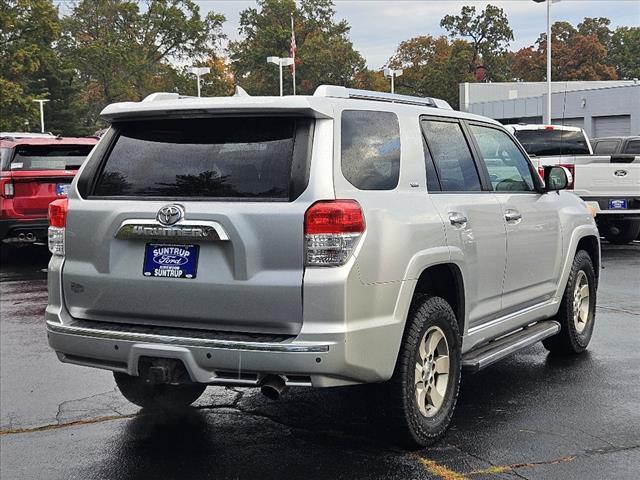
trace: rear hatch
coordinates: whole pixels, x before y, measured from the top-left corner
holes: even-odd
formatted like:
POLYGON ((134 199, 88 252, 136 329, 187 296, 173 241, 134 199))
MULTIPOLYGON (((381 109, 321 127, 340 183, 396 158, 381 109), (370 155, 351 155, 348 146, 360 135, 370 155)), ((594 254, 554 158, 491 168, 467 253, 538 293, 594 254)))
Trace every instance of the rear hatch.
POLYGON ((12 158, 5 168, 11 177, 14 187, 13 208, 16 213, 26 216, 46 218, 48 205, 54 200, 65 196, 76 172, 92 149, 93 145, 18 145, 12 158))
POLYGON ((302 320, 303 236, 304 213, 310 202, 298 198, 308 185, 313 119, 284 117, 221 117, 152 120, 116 123, 104 140, 106 154, 94 157, 78 179, 81 198, 71 195, 67 225, 63 285, 65 301, 71 316, 81 319, 188 328, 295 335, 300 331, 302 320))

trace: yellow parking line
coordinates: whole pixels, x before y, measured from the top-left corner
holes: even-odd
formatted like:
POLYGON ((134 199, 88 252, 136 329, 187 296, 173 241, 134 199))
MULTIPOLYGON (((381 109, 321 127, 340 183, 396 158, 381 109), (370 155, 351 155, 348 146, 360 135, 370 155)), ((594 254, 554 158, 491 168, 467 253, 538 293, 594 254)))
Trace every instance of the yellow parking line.
POLYGON ((453 470, 452 470, 445 466, 441 465, 434 461, 427 458, 422 457, 418 455, 415 455, 419 462, 423 464, 430 473, 437 476, 443 480, 467 480, 467 478, 462 474, 453 470))

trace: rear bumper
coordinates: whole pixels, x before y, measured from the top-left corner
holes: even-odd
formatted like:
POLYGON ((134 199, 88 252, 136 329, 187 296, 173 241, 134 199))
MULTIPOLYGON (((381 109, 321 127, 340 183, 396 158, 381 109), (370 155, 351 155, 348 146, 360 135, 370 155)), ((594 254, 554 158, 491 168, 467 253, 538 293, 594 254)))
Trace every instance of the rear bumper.
POLYGON ((403 324, 373 322, 369 325, 342 323, 342 328, 332 328, 324 319, 322 325, 309 320, 297 336, 261 336, 207 331, 163 328, 79 320, 71 317, 64 303, 60 282, 63 259, 53 256, 49 265, 49 303, 45 314, 48 342, 63 362, 139 375, 138 365, 141 357, 181 359, 193 381, 213 385, 258 386, 265 375, 274 374, 284 376, 289 386, 327 387, 363 383, 381 382, 388 379, 393 371, 397 350, 389 340, 402 334, 403 324))
POLYGON ((24 220, 20 219, 6 219, 0 220, 0 240, 6 243, 33 243, 37 242, 46 244, 47 240, 47 236, 48 222, 47 218, 46 218, 24 220), (20 241, 19 238, 20 234, 27 234, 32 233, 34 237, 34 240, 28 240, 20 241))

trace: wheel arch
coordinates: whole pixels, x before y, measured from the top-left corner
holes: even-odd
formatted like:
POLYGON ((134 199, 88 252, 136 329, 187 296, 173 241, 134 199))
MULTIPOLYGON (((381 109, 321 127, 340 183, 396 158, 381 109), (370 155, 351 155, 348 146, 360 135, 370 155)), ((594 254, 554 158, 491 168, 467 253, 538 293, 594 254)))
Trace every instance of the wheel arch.
POLYGON ((441 297, 447 301, 453 310, 457 320, 460 333, 464 335, 465 319, 465 306, 464 281, 462 273, 459 267, 454 263, 441 263, 426 267, 420 274, 417 280, 412 296, 412 303, 418 294, 429 294, 441 297))

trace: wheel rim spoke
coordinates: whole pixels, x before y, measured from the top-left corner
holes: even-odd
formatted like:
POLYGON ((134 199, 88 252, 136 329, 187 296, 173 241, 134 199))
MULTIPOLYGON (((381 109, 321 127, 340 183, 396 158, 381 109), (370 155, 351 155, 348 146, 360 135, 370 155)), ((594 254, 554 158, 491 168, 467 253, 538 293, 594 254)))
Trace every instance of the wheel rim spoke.
POLYGON ((423 415, 427 416, 427 390, 422 382, 416 386, 416 399, 418 407, 420 411, 423 415))
POLYGON ((443 355, 438 357, 435 361, 435 372, 442 375, 443 374, 448 374, 449 372, 449 358, 447 355, 443 355))
POLYGON ((438 329, 432 331, 428 338, 427 352, 430 354, 435 353, 439 343, 444 337, 440 330, 438 329))
POLYGON ((438 388, 434 386, 434 387, 430 388, 428 393, 431 401, 431 403, 436 410, 437 410, 441 407, 444 400, 444 391, 441 392, 438 388))
POLYGON ((419 348, 419 355, 423 363, 424 363, 428 355, 426 347, 426 340, 427 342, 426 336, 424 337, 420 343, 419 348))
POLYGON ((423 366, 418 362, 417 361, 415 367, 414 380, 414 384, 416 385, 423 382, 422 373, 423 375, 423 366))

